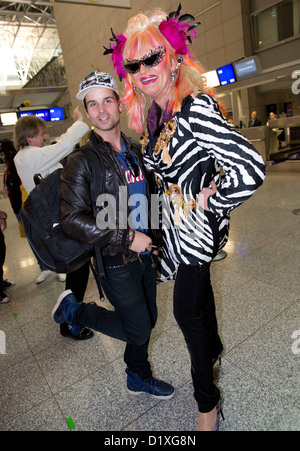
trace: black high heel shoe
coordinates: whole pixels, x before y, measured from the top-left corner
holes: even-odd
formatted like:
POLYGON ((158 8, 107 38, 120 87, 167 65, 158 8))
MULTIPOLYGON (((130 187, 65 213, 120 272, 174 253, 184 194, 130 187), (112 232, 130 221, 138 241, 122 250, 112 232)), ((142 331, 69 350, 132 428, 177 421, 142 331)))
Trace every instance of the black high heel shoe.
POLYGON ((220 399, 216 408, 217 410, 216 422, 215 426, 213 430, 214 432, 219 431, 220 418, 220 414, 224 422, 225 420, 222 409, 222 399, 220 399))
POLYGON ((219 362, 219 366, 221 366, 222 362, 222 357, 223 357, 225 353, 224 349, 219 355, 218 357, 214 358, 213 359, 213 365, 214 367, 216 363, 219 362))

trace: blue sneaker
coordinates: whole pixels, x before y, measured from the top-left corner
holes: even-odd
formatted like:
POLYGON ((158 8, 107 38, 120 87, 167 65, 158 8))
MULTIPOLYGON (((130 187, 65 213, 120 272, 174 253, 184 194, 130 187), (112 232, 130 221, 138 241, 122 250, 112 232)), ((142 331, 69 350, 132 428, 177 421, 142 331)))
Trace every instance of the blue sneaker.
POLYGON ((75 310, 78 308, 79 304, 71 290, 67 290, 62 293, 59 297, 57 301, 55 306, 52 311, 52 317, 55 322, 59 324, 67 323, 71 328, 72 334, 77 335, 81 332, 81 329, 73 325, 73 319, 75 310))
POLYGON ((153 378, 149 380, 142 380, 138 374, 132 373, 127 367, 126 371, 127 375, 127 386, 128 392, 132 395, 137 396, 143 393, 148 393, 152 396, 156 398, 164 400, 168 400, 172 398, 175 394, 175 390, 173 386, 163 381, 153 378))

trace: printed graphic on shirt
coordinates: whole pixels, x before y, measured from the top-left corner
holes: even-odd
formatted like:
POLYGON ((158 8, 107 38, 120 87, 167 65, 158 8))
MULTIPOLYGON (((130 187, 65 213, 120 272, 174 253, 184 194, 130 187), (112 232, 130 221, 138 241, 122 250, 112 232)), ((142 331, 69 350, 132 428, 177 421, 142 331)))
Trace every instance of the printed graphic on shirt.
POLYGON ((147 188, 145 179, 136 157, 133 153, 130 152, 125 142, 122 140, 122 152, 116 152, 116 155, 123 169, 127 184, 128 185, 129 201, 132 211, 128 219, 130 227, 147 234, 148 232, 148 215, 147 188))
POLYGON ((125 168, 124 164, 121 163, 128 186, 129 185, 137 183, 144 182, 145 180, 144 176, 142 172, 141 168, 139 168, 139 173, 138 177, 136 177, 131 173, 130 169, 125 169, 125 168))

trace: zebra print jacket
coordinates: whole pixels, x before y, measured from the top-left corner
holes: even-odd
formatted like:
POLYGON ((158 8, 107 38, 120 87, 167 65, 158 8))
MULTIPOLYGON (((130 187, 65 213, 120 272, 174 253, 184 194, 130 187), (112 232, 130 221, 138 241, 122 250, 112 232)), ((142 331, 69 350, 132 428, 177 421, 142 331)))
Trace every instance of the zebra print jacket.
POLYGON ((172 161, 166 165, 163 161, 163 152, 154 152, 155 145, 165 125, 155 128, 150 120, 151 110, 159 108, 155 103, 149 112, 148 121, 149 143, 144 154, 144 160, 147 170, 155 173, 160 201, 160 227, 163 233, 164 244, 161 265, 161 279, 174 279, 179 264, 196 265, 211 261, 225 245, 228 239, 230 212, 252 196, 257 189, 263 182, 265 175, 265 165, 261 156, 245 137, 223 118, 216 99, 204 93, 200 93, 198 98, 188 96, 183 103, 181 111, 174 116, 176 130, 168 145, 168 151, 172 161), (208 204, 210 211, 199 209, 196 203, 198 194, 203 188, 208 187, 214 178, 219 191, 209 198, 208 204), (225 174, 225 178, 220 176, 221 167, 225 174))

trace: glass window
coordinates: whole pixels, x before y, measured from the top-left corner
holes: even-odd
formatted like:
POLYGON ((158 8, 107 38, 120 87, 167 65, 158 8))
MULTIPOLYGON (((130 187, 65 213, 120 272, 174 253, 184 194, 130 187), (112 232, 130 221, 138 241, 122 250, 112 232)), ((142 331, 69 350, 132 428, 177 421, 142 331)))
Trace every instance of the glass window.
POLYGON ((300 10, 299 6, 300 0, 285 0, 258 13, 253 14, 252 18, 254 39, 255 48, 256 50, 270 46, 299 34, 299 30, 300 10))
POLYGON ((300 33, 300 2, 299 0, 294 3, 294 31, 295 35, 299 35, 300 33))
POLYGON ((281 3, 280 3, 277 8, 278 14, 278 40, 280 41, 293 37, 294 33, 293 9, 293 1, 285 1, 281 3))
POLYGON ((253 16, 254 28, 254 34, 256 49, 261 49, 259 48, 265 47, 278 42, 277 14, 277 8, 278 7, 274 6, 253 16))

